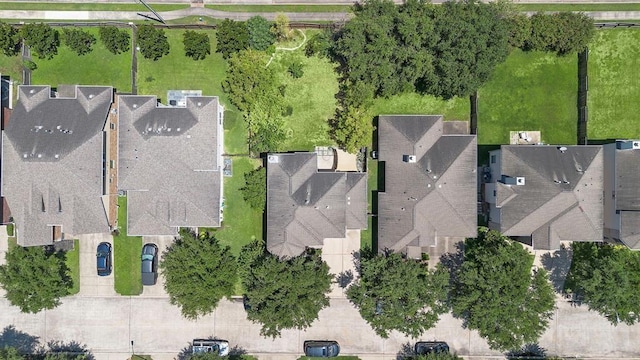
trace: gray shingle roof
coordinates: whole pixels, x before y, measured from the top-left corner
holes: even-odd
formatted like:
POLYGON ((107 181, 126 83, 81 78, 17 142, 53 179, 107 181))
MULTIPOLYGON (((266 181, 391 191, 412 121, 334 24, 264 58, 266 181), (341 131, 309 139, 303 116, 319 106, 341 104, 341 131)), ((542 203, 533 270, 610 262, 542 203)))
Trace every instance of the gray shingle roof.
POLYGON ((640 211, 640 182, 639 178, 640 168, 640 150, 616 150, 615 158, 616 194, 616 210, 629 210, 640 211))
POLYGON ((443 116, 405 115, 384 115, 379 117, 378 126, 378 138, 379 160, 384 163, 384 192, 378 192, 378 249, 390 249, 405 253, 407 246, 425 247, 435 245, 436 237, 443 236, 465 237, 477 235, 477 211, 476 204, 477 182, 476 168, 477 144, 475 135, 444 134, 443 116), (415 162, 407 162, 409 155, 415 155, 415 162))
POLYGON ((76 91, 77 98, 50 98, 51 91, 49 86, 19 86, 19 100, 3 133, 2 194, 6 199, 16 224, 18 244, 25 246, 46 245, 52 243, 53 235, 52 225, 60 225, 64 233, 68 235, 108 232, 108 224, 101 197, 103 193, 103 130, 114 91, 111 87, 77 86, 76 91))
POLYGON ((601 241, 603 237, 603 151, 601 146, 566 146, 563 152, 556 146, 519 145, 508 146, 504 144, 501 148, 501 175, 513 178, 524 177, 524 185, 510 185, 498 182, 496 188, 496 202, 500 212, 500 222, 497 226, 499 231, 508 236, 532 236, 533 246, 538 249, 557 249, 562 241, 601 241))
POLYGON ((287 153, 285 154, 269 154, 267 166, 267 250, 275 255, 291 257, 301 254, 306 247, 322 246, 324 238, 343 238, 347 229, 365 229, 367 225, 367 177, 365 173, 332 172, 318 171, 316 153, 287 153))
POLYGON ((119 96, 118 189, 127 191, 128 201, 128 234, 133 235, 175 235, 178 227, 212 227, 220 225, 220 205, 222 186, 221 158, 222 148, 222 121, 217 97, 188 97, 186 108, 158 107, 156 96, 119 96))
POLYGON ((621 227, 620 236, 623 242, 631 249, 636 250, 640 250, 640 211, 620 211, 621 221, 621 227))

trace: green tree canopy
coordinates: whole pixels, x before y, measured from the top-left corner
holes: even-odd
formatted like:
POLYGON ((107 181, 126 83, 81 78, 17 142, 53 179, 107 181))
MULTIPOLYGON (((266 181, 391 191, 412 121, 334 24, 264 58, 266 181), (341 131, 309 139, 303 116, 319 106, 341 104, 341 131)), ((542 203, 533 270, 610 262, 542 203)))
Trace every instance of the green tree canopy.
POLYGON ((232 54, 248 48, 249 46, 249 35, 246 23, 244 22, 225 19, 217 27, 216 39, 217 38, 216 52, 221 53, 224 59, 228 59, 232 54))
POLYGON ((440 315, 448 310, 447 301, 449 278, 445 272, 436 272, 428 269, 428 265, 412 260, 404 259, 401 254, 395 253, 380 255, 369 254, 365 251, 360 259, 360 274, 359 281, 349 287, 347 291, 347 296, 352 303, 358 307, 361 315, 372 327, 379 336, 387 338, 391 330, 396 330, 408 336, 415 338, 419 337, 423 332, 435 326, 440 315))
POLYGON ((329 119, 329 134, 339 147, 348 152, 353 153, 357 152, 360 148, 370 143, 373 130, 372 116, 368 112, 368 107, 371 103, 373 91, 369 85, 363 82, 342 82, 337 95, 338 101, 338 106, 334 114, 333 118, 329 119))
POLYGON ((571 245, 573 252, 573 258, 570 270, 565 283, 565 290, 575 295, 586 303, 590 309, 598 312, 616 326, 620 321, 631 326, 640 320, 640 253, 630 250, 624 246, 619 246, 602 243, 575 242, 571 245))
POLYGON ((249 47, 255 50, 264 51, 271 45, 276 41, 275 36, 271 30, 271 23, 263 17, 257 15, 250 18, 246 23, 247 28, 248 32, 248 40, 249 47))
POLYGON ((265 210, 266 200, 266 168, 260 167, 244 174, 245 186, 240 189, 243 195, 244 200, 254 209, 262 212, 265 210))
POLYGON ((160 268, 165 278, 165 289, 169 295, 171 304, 180 306, 183 315, 190 320, 212 312, 223 297, 230 297, 233 293, 237 278, 237 263, 228 246, 223 246, 211 235, 204 233, 199 236, 187 230, 181 229, 179 238, 167 249, 160 264, 160 268))
POLYGON ((434 29, 437 39, 432 49, 435 76, 430 80, 425 81, 418 87, 420 91, 446 99, 452 98, 456 96, 467 96, 473 93, 489 79, 497 65, 505 61, 509 52, 508 40, 510 35, 508 25, 504 20, 499 6, 493 3, 485 3, 472 0, 449 1, 436 8, 434 22, 434 29))
POLYGON ((91 34, 87 32, 81 30, 77 28, 63 28, 63 38, 64 44, 77 53, 79 56, 87 54, 92 51, 92 47, 96 42, 96 38, 91 34))
POLYGON ((254 250, 254 256, 250 269, 243 280, 246 295, 247 315, 248 319, 262 324, 261 335, 273 337, 279 336, 283 329, 307 329, 318 316, 319 311, 329 305, 329 299, 327 294, 330 290, 333 276, 329 274, 329 267, 321 258, 319 252, 314 251, 289 259, 280 259, 273 255, 265 253, 258 256, 254 250))
POLYGON ((339 70, 345 79, 354 82, 364 82, 372 88, 376 96, 388 96, 415 89, 415 84, 418 80, 426 77, 430 78, 432 73, 432 62, 429 48, 434 41, 433 26, 431 17, 432 7, 424 1, 410 0, 398 7, 390 0, 369 0, 354 7, 355 16, 337 34, 331 51, 339 65, 339 70))
POLYGON ((276 40, 280 41, 288 39, 291 31, 290 27, 290 23, 289 19, 287 15, 283 13, 278 13, 275 18, 274 23, 270 31, 274 34, 276 40))
POLYGON ((251 50, 244 50, 232 55, 229 60, 229 66, 227 76, 222 85, 223 89, 229 96, 230 101, 243 112, 248 131, 248 140, 251 153, 258 153, 270 151, 278 151, 281 144, 286 138, 286 133, 282 116, 284 109, 284 87, 279 85, 279 81, 273 68, 266 67, 267 60, 266 55, 262 52, 251 50))
POLYGON ((533 50, 554 52, 561 56, 585 50, 595 33, 592 18, 582 13, 564 12, 550 14, 540 13, 535 14, 530 18, 531 26, 531 34, 528 39, 524 44, 524 50, 533 50))
POLYGON ((6 255, 6 264, 0 267, 0 283, 6 292, 6 297, 12 305, 19 307, 24 313, 36 313, 44 309, 52 309, 59 305, 59 298, 68 295, 73 284, 69 274, 69 270, 65 263, 65 254, 61 252, 53 252, 41 246, 27 247, 11 246, 6 255))
POLYGON ((5 56, 9 56, 9 57, 17 55, 20 51, 21 39, 18 30, 12 26, 4 22, 0 21, 0 48, 5 56))
POLYGON ((100 27, 99 32, 99 36, 101 41, 108 51, 116 55, 128 51, 130 47, 130 36, 127 30, 121 30, 114 26, 106 26, 104 27, 100 27))
POLYGON ((170 45, 163 29, 157 29, 153 26, 149 24, 143 24, 138 27, 137 36, 137 44, 144 58, 155 61, 159 59, 163 56, 168 55, 170 50, 170 45))
POLYGON ((452 275, 451 301, 454 316, 462 318, 468 328, 475 330, 488 341, 491 348, 501 350, 512 350, 521 348, 524 344, 536 342, 547 327, 554 310, 554 291, 543 268, 532 272, 533 256, 518 243, 513 241, 497 232, 481 228, 477 237, 465 240, 464 261, 459 269, 454 269, 452 275))
POLYGON ((42 23, 29 23, 22 26, 20 33, 25 42, 39 59, 52 59, 57 53, 57 49, 60 44, 59 34, 58 31, 46 24, 42 23))
POLYGON ((186 30, 183 35, 183 42, 185 50, 185 55, 194 59, 195 60, 201 60, 205 59, 207 55, 211 54, 211 48, 209 36, 205 33, 196 32, 191 30, 186 30))

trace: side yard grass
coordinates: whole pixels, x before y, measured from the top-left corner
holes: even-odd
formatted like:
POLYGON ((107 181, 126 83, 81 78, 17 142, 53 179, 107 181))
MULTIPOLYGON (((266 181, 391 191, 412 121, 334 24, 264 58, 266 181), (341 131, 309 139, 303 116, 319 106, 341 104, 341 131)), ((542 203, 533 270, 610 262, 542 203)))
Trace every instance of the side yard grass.
POLYGON ((69 295, 74 295, 78 293, 80 289, 80 277, 79 254, 80 251, 79 246, 79 240, 74 238, 74 246, 73 250, 67 251, 65 256, 65 260, 66 264, 70 271, 70 275, 73 283, 72 287, 69 291, 69 295))
POLYGON ((142 237, 138 236, 127 236, 127 198, 123 196, 118 197, 118 226, 119 234, 113 236, 114 282, 114 286, 117 293, 121 295, 139 295, 142 291, 140 257, 142 246, 142 237))
MULTIPOLYGON (((80 56, 62 44, 58 49, 58 54, 50 60, 43 60, 35 57, 31 59, 39 66, 32 74, 32 84, 49 85, 53 87, 61 84, 107 85, 115 87, 120 92, 131 92, 131 51, 116 56, 109 52, 102 44, 99 39, 97 26, 94 28, 82 28, 96 37, 97 41, 93 46, 93 51, 86 55, 80 56)), ((58 27, 59 32, 63 29, 58 27)))
POLYGON ((638 115, 640 111, 640 74, 638 70, 640 66, 640 30, 632 29, 608 29, 597 31, 594 39, 590 46, 588 66, 589 83, 588 104, 588 139, 593 140, 598 140, 620 138, 627 138, 636 139, 640 138, 640 126, 638 126, 638 115))
MULTIPOLYGON (((378 179, 378 161, 369 159, 367 164, 368 180, 367 186, 368 198, 368 205, 367 209, 369 213, 375 213, 377 209, 377 201, 378 179)), ((361 231, 361 248, 377 249, 377 220, 368 215, 368 229, 361 231)))
POLYGON ((314 5, 310 4, 300 5, 211 5, 205 5, 206 8, 220 11, 237 12, 351 12, 351 5, 314 5))
POLYGON ((509 144, 509 131, 541 131, 542 142, 553 144, 575 144, 577 140, 577 57, 573 55, 563 57, 541 52, 524 52, 515 49, 505 62, 497 67, 492 79, 479 90, 478 129, 478 144, 509 144))

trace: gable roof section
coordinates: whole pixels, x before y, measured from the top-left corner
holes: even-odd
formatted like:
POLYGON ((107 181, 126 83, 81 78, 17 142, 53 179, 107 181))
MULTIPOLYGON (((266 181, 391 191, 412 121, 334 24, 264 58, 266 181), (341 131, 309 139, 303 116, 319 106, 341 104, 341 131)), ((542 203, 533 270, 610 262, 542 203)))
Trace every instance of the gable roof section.
POLYGON ((301 254, 306 247, 322 246, 325 238, 344 238, 346 229, 365 229, 367 225, 366 211, 367 207, 367 175, 362 173, 318 171, 316 153, 285 153, 268 155, 267 173, 267 249, 274 255, 292 257, 301 254))
POLYGON ((396 251, 405 251, 407 246, 416 246, 421 247, 435 245, 436 236, 456 236, 463 237, 474 236, 477 231, 477 212, 476 205, 477 179, 476 168, 477 144, 475 135, 444 134, 443 116, 407 115, 381 115, 378 122, 378 138, 379 160, 384 163, 384 192, 378 192, 378 249, 390 249, 396 251), (416 162, 405 161, 407 155, 416 155, 416 162))
POLYGON ((601 146, 565 146, 566 150, 561 151, 555 146, 521 145, 508 146, 504 144, 501 148, 501 175, 514 178, 525 177, 525 185, 510 185, 499 182, 496 189, 501 222, 499 226, 502 233, 508 236, 532 236, 534 249, 556 249, 562 241, 601 241, 603 233, 603 151, 601 146))
POLYGON ((74 98, 52 98, 50 86, 20 86, 18 102, 2 135, 3 160, 2 165, 2 194, 6 199, 17 227, 17 242, 24 246, 49 245, 53 240, 53 225, 61 226, 64 233, 71 235, 108 232, 108 224, 101 198, 103 194, 103 130, 113 97, 113 88, 101 86, 76 86, 74 98))
POLYGON ((187 107, 170 107, 158 106, 156 96, 119 96, 118 189, 128 191, 128 234, 133 235, 175 235, 178 227, 220 226, 220 201, 222 181, 220 158, 222 146, 220 136, 222 130, 217 97, 187 97, 187 107))

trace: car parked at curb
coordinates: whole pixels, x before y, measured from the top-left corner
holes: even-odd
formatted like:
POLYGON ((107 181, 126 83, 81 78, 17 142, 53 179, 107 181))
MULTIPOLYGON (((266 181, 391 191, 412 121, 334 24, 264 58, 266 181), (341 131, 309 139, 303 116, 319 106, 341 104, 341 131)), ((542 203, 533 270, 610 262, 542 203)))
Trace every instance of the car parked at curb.
POLYGON ((417 342, 414 347, 414 350, 417 355, 424 355, 432 353, 438 354, 443 353, 449 353, 449 347, 447 343, 438 341, 433 341, 431 342, 417 342))
POLYGON ((144 245, 142 249, 141 264, 142 280, 142 284, 148 286, 156 284, 157 278, 158 249, 156 245, 152 243, 149 243, 144 245))
POLYGON ((229 345, 228 341, 224 340, 210 339, 194 339, 192 342, 192 354, 212 353, 216 353, 221 356, 227 356, 229 353, 229 345))
POLYGON ((97 247, 96 254, 97 264, 96 262, 97 268, 97 276, 107 276, 111 274, 112 267, 111 256, 111 244, 107 242, 101 242, 97 247))
POLYGON ((340 349, 338 342, 334 341, 324 340, 309 340, 305 341, 303 346, 304 350, 305 356, 312 357, 336 357, 339 355, 340 349))

